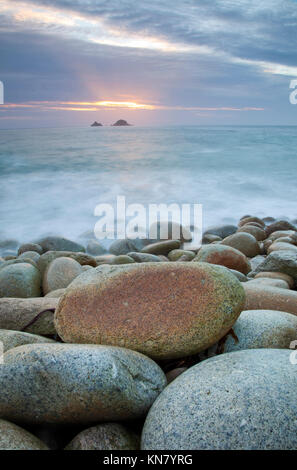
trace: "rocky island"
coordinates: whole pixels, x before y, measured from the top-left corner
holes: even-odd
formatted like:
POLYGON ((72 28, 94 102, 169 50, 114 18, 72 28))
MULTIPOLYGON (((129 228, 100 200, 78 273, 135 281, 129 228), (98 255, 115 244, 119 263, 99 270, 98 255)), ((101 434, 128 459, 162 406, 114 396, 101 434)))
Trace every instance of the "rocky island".
POLYGON ((92 127, 102 127, 102 124, 97 122, 96 120, 91 126, 92 127))
POLYGON ((131 126, 131 124, 130 124, 125 120, 121 119, 117 121, 111 126, 131 126))

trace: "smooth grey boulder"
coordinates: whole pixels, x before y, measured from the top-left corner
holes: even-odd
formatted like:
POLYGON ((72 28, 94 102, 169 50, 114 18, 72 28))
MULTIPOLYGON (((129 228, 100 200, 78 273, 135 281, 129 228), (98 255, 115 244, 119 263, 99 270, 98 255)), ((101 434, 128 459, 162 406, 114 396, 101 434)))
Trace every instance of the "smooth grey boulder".
POLYGON ((142 253, 158 255, 166 255, 171 251, 180 248, 181 244, 182 243, 178 240, 168 240, 164 241, 159 241, 155 243, 150 244, 146 246, 142 249, 142 253))
POLYGON ((87 252, 94 256, 99 256, 107 253, 107 250, 96 240, 89 240, 86 249, 87 252))
POLYGON ((81 266, 88 265, 95 267, 97 266, 96 259, 92 256, 88 254, 79 252, 61 251, 49 251, 41 255, 37 263, 39 269, 42 275, 43 275, 46 270, 51 262, 52 262, 56 259, 61 257, 65 257, 73 259, 78 262, 81 266))
POLYGON ((292 351, 281 349, 251 349, 220 355, 202 362, 189 369, 174 380, 161 394, 150 409, 143 428, 141 449, 147 450, 277 450, 295 450, 297 445, 296 421, 297 409, 297 379, 296 366, 289 361, 292 351))
POLYGON ((223 239, 231 235, 237 231, 237 227, 234 225, 221 225, 223 226, 218 226, 210 227, 203 233, 203 237, 208 234, 216 235, 217 236, 223 239))
POLYGON ((127 428, 120 424, 114 423, 105 423, 86 429, 81 432, 66 446, 65 450, 139 450, 140 444, 140 438, 134 433, 128 430, 127 428))
POLYGON ((65 288, 78 276, 82 273, 82 266, 78 262, 71 258, 65 257, 59 257, 52 261, 47 268, 44 274, 43 281, 43 293, 46 294, 52 291, 65 288))
POLYGON ((62 251, 81 252, 85 252, 85 248, 82 245, 70 240, 63 237, 55 236, 49 236, 36 241, 35 243, 41 246, 44 252, 51 251, 62 251))
POLYGON ((117 255, 121 255, 126 254, 130 252, 137 252, 139 251, 150 242, 149 240, 141 239, 134 239, 136 240, 128 239, 120 239, 112 242, 110 246, 109 251, 111 254, 117 255))
POLYGON ((31 259, 36 263, 40 257, 40 253, 39 255, 36 251, 28 251, 24 252, 20 255, 18 257, 19 260, 22 260, 31 259))
POLYGON ((151 254, 147 253, 131 252, 130 252, 126 255, 128 256, 135 260, 137 263, 148 262, 160 262, 162 261, 158 256, 151 254))
POLYGON ((252 270, 249 274, 249 275, 256 270, 259 265, 265 260, 265 257, 261 255, 258 255, 253 258, 249 259, 252 270))
POLYGON ((265 260, 254 269, 254 272, 257 273, 266 271, 273 272, 280 272, 288 275, 295 279, 295 283, 297 280, 297 252, 289 250, 285 251, 276 251, 269 254, 265 260))
POLYGON ((29 264, 38 269, 38 267, 37 262, 36 262, 31 258, 25 258, 9 257, 5 257, 4 261, 5 262, 0 265, 0 270, 9 266, 17 264, 29 264))
POLYGON ((0 419, 0 450, 49 450, 47 446, 40 440, 32 434, 18 426, 5 420, 0 419))
POLYGON ((108 346, 68 344, 32 344, 11 349, 4 354, 4 363, 0 368, 0 416, 13 421, 35 424, 52 424, 73 423, 83 424, 132 419, 143 416, 166 385, 166 376, 156 363, 142 354, 122 348, 108 346))
POLYGON ((43 255, 43 250, 41 246, 35 243, 25 243, 20 246, 18 250, 18 256, 19 256, 25 252, 32 251, 33 251, 41 255, 42 253, 43 255))
POLYGON ((241 282, 247 282, 248 280, 247 276, 246 276, 242 273, 238 271, 233 269, 229 269, 230 272, 241 282))
POLYGON ((221 244, 233 247, 241 252, 246 256, 252 258, 260 254, 260 248, 259 244, 254 236, 248 233, 240 232, 231 235, 222 240, 221 244))
MULTIPOLYGON (((66 289, 64 288, 60 289, 54 290, 50 292, 43 297, 47 298, 59 298, 64 294, 66 289)), ((92 268, 90 267, 90 269, 94 269, 92 268)))
POLYGON ((127 255, 117 255, 119 256, 115 256, 111 263, 113 265, 120 265, 131 264, 135 263, 135 260, 129 256, 127 255))
POLYGON ((0 329, 0 341, 3 346, 3 352, 5 352, 16 347, 28 344, 53 343, 57 343, 53 340, 42 336, 19 331, 11 330, 0 329))
POLYGON ((26 332, 40 335, 52 335, 56 333, 54 325, 54 313, 50 310, 54 310, 58 304, 58 298, 50 298, 40 297, 38 298, 23 299, 17 298, 0 298, 0 328, 2 329, 19 331, 25 329, 26 332), (45 312, 40 316, 40 312, 45 312))
POLYGON ((268 236, 273 233, 277 231, 284 231, 288 230, 297 231, 297 227, 288 221, 286 220, 278 220, 267 226, 265 230, 268 236))
MULTIPOLYGON (((297 318, 295 315, 285 312, 269 310, 250 310, 243 311, 233 327, 233 334, 228 334, 222 348, 224 353, 247 349, 258 349, 262 348, 283 349, 289 349, 291 342, 297 339, 297 318)), ((215 352, 217 344, 209 349, 209 352, 215 352)))
POLYGON ((0 297, 14 297, 24 298, 39 297, 41 294, 41 278, 39 270, 30 264, 23 262, 24 263, 13 264, 0 268, 0 297))
POLYGON ((165 220, 161 221, 155 222, 150 225, 149 230, 150 243, 154 243, 154 242, 174 239, 183 242, 190 242, 192 239, 192 234, 188 227, 183 226, 179 223, 168 220, 168 221, 165 220))

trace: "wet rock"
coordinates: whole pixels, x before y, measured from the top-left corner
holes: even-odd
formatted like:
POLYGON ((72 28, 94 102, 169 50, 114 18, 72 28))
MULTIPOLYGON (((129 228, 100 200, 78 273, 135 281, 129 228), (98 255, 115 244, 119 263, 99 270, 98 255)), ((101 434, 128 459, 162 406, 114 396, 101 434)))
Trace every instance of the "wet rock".
POLYGON ((181 257, 185 257, 182 259, 185 261, 191 261, 196 255, 197 254, 192 251, 178 249, 177 249, 170 251, 168 254, 168 259, 171 261, 176 261, 180 259, 181 257))
POLYGON ((134 261, 138 263, 147 262, 161 262, 161 259, 157 256, 152 254, 135 252, 129 252, 128 255, 130 258, 134 259, 134 261))
POLYGON ((49 298, 59 298, 64 294, 66 289, 64 288, 60 289, 54 290, 45 295, 44 297, 49 298))
POLYGON ((83 272, 90 270, 95 268, 94 267, 87 265, 83 265, 85 266, 81 266, 82 273, 83 272))
POLYGON ((219 237, 222 239, 226 238, 227 236, 231 235, 237 231, 237 227, 233 225, 222 225, 224 226, 219 226, 211 227, 206 230, 203 235, 203 238, 207 235, 211 234, 219 237))
POLYGON ((0 270, 4 268, 12 265, 21 264, 29 264, 31 265, 38 270, 38 268, 37 264, 33 259, 29 258, 19 258, 13 257, 15 258, 5 260, 0 266, 0 270))
POLYGON ((29 333, 17 331, 12 330, 0 329, 0 340, 4 348, 3 352, 5 352, 16 347, 28 344, 51 343, 55 343, 55 341, 46 337, 29 333))
POLYGON ((264 256, 260 255, 257 256, 249 260, 250 262, 251 267, 253 271, 257 269, 258 266, 264 262, 265 258, 264 256))
POLYGON ((192 239, 192 235, 189 229, 185 227, 178 223, 170 221, 161 221, 151 224, 149 230, 149 234, 152 241, 162 241, 175 239, 173 240, 179 240, 182 242, 190 242, 192 239))
POLYGON ((166 377, 157 364, 143 355, 127 349, 93 345, 57 344, 33 344, 11 349, 4 354, 4 363, 0 369, 0 382, 2 393, 0 399, 0 415, 16 422, 20 421, 32 424, 84 424, 140 418, 144 415, 166 384, 166 377))
POLYGON ((257 286, 250 282, 242 284, 245 290, 246 294, 246 302, 244 310, 272 310, 283 311, 297 315, 297 292, 291 290, 263 285, 260 284, 257 286))
POLYGON ((73 259, 65 257, 59 257, 52 261, 49 265, 44 274, 43 283, 43 290, 44 294, 60 289, 66 288, 74 279, 82 273, 82 266, 78 262, 73 259))
POLYGON ((288 230, 286 231, 280 230, 282 231, 276 231, 270 234, 268 240, 274 241, 279 239, 282 238, 290 237, 295 236, 293 235, 297 233, 296 232, 292 230, 288 230))
POLYGON ((290 243, 284 242, 284 238, 281 238, 282 241, 278 241, 274 242, 269 246, 267 250, 267 254, 269 254, 275 251, 286 251, 288 250, 297 252, 297 246, 294 245, 290 243))
POLYGON ((256 238, 257 241, 261 241, 265 240, 267 236, 265 230, 262 228, 256 226, 250 225, 246 224, 248 225, 243 225, 242 227, 238 229, 238 233, 248 233, 252 235, 256 238))
POLYGON ((44 252, 53 251, 60 251, 81 252, 85 252, 85 248, 81 245, 75 242, 62 237, 54 236, 50 236, 39 240, 35 243, 41 246, 44 252))
POLYGON ((261 272, 255 275, 255 279, 261 278, 280 279, 286 281, 289 286, 291 290, 294 286, 294 279, 290 276, 283 273, 275 272, 261 272))
POLYGON ((270 279, 266 278, 258 279, 260 278, 256 279, 253 279, 249 281, 249 286, 251 287, 252 285, 259 286, 263 286, 268 285, 266 286, 276 287, 280 288, 289 289, 289 285, 285 280, 277 279, 270 279))
POLYGON ((230 272, 237 277, 237 279, 241 282, 247 282, 248 280, 247 276, 246 276, 242 273, 238 271, 231 269, 229 269, 230 272))
POLYGON ((297 446, 296 422, 297 404, 296 369, 290 362, 290 351, 282 349, 251 349, 221 355, 204 361, 185 372, 167 387, 154 403, 147 417, 143 430, 141 449, 146 450, 269 450, 275 449, 292 450, 297 446))
POLYGON ((152 254, 157 255, 167 255, 170 251, 175 250, 180 248, 181 244, 179 240, 169 240, 165 241, 161 241, 151 244, 147 245, 146 247, 142 248, 141 252, 144 253, 152 254))
POLYGON ((17 297, 21 298, 38 297, 41 295, 41 279, 40 272, 33 265, 23 262, 25 263, 13 264, 6 266, 0 268, 0 297, 17 297))
POLYGON ((95 258, 97 265, 98 266, 102 264, 112 264, 113 260, 115 259, 116 255, 109 254, 105 254, 107 255, 97 256, 95 258))
POLYGON ((42 253, 43 255, 43 250, 41 246, 39 244, 31 243, 27 243, 21 245, 18 250, 18 256, 19 256, 26 252, 35 252, 41 255, 42 253))
POLYGON ((296 231, 297 229, 293 224, 285 220, 279 220, 266 227, 265 231, 266 231, 267 236, 271 235, 273 232, 280 231, 285 231, 289 230, 296 231))
POLYGON ((36 264, 41 255, 39 254, 35 251, 27 251, 25 252, 24 252, 20 255, 19 255, 18 259, 21 260, 32 259, 36 264))
POLYGON ((244 254, 234 248, 219 244, 221 245, 206 245, 201 247, 193 261, 194 262, 203 262, 220 265, 224 266, 230 269, 233 269, 246 274, 252 269, 249 262, 244 254))
POLYGON ((265 224, 271 224, 271 223, 276 221, 276 219, 274 217, 268 216, 266 217, 265 217, 262 219, 265 224))
POLYGON ((221 237, 214 234, 208 233, 207 233, 203 235, 202 242, 204 244, 209 244, 214 242, 221 241, 222 239, 221 237))
POLYGON ((214 343, 228 331, 239 315, 244 305, 244 293, 240 282, 225 268, 204 263, 177 263, 138 263, 122 266, 102 266, 83 274, 72 282, 61 299, 55 315, 55 323, 59 336, 66 342, 76 343, 109 344, 120 346, 139 351, 153 358, 165 359, 182 357, 196 353, 214 343))
POLYGON ((297 279, 297 253, 288 249, 287 251, 276 251, 269 254, 263 261, 263 262, 256 267, 255 272, 256 273, 267 271, 270 272, 280 272, 288 275, 292 277, 296 283, 297 279))
POLYGON ((127 428, 120 424, 114 423, 105 423, 87 429, 79 433, 67 446, 64 450, 135 450, 139 450, 140 444, 140 438, 134 433, 128 430, 127 428))
POLYGON ((127 255, 118 255, 113 259, 111 264, 116 265, 123 265, 128 264, 135 263, 135 260, 131 257, 127 255))
POLYGON ((53 312, 51 310, 56 308, 58 303, 58 299, 40 297, 42 298, 19 299, 21 298, 0 298, 0 329, 15 330, 19 331, 24 329, 28 325, 35 319, 37 319, 31 325, 26 328, 26 332, 42 335, 52 335, 56 333, 53 320, 54 316, 53 312), (38 316, 39 313, 45 311, 42 315, 38 316))
POLYGON ((252 223, 256 223, 260 226, 265 227, 265 224, 262 219, 261 219, 257 217, 245 217, 240 220, 238 226, 239 228, 247 224, 252 223))
POLYGON ((17 450, 48 450, 48 447, 40 440, 32 434, 18 426, 5 420, 0 419, 0 450, 10 450, 8 451, 17 450))
POLYGON ((67 251, 50 251, 43 254, 39 259, 37 263, 39 269, 42 275, 44 275, 44 273, 48 267, 50 263, 56 259, 61 257, 65 257, 73 259, 83 266, 88 265, 95 267, 97 266, 96 259, 92 256, 88 254, 77 252, 75 253, 67 251))
POLYGON ((143 239, 137 239, 133 240, 127 239, 118 239, 120 240, 115 240, 111 245, 109 249, 110 253, 114 254, 115 255, 119 255, 126 254, 130 252, 141 251, 141 250, 146 244, 151 243, 147 240, 143 239))
POLYGON ((233 327, 233 335, 229 334, 224 343, 224 353, 241 350, 266 348, 279 349, 289 349, 292 341, 296 340, 297 320, 296 316, 286 312, 270 310, 250 310, 248 311, 243 311, 233 327))
POLYGON ((220 244, 230 246, 236 249, 242 253, 246 256, 252 258, 256 256, 260 253, 260 248, 258 243, 255 237, 248 233, 241 232, 241 233, 238 232, 224 239, 220 244))
POLYGON ((107 250, 96 240, 90 240, 87 245, 86 250, 89 253, 94 256, 99 256, 105 254, 106 254, 107 250))

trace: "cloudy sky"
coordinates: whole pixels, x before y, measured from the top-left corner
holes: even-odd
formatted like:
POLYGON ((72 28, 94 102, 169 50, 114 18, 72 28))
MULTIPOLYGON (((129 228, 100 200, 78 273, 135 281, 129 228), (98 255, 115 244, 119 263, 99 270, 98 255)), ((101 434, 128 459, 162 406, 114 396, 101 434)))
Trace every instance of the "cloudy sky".
POLYGON ((69 0, 0 0, 0 80, 4 83, 5 103, 0 106, 0 128, 88 125, 95 119, 107 125, 122 117, 137 125, 224 124, 297 124, 297 106, 289 103, 290 81, 297 78, 297 0, 69 0))

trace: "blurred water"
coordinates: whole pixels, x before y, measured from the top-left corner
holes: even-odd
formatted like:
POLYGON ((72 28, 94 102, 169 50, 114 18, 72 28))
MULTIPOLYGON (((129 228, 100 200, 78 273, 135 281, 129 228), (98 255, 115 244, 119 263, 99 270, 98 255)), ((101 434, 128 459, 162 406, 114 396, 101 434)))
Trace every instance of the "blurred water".
POLYGON ((114 203, 117 195, 126 195, 127 202, 150 203, 203 203, 204 227, 219 223, 233 223, 246 213, 267 216, 297 218, 296 156, 297 142, 297 127, 161 127, 160 128, 124 127, 5 130, 0 130, 0 216, 1 220, 0 239, 11 237, 23 242, 50 233, 77 239, 82 232, 93 229, 98 218, 93 215, 95 206, 100 203, 114 203))

